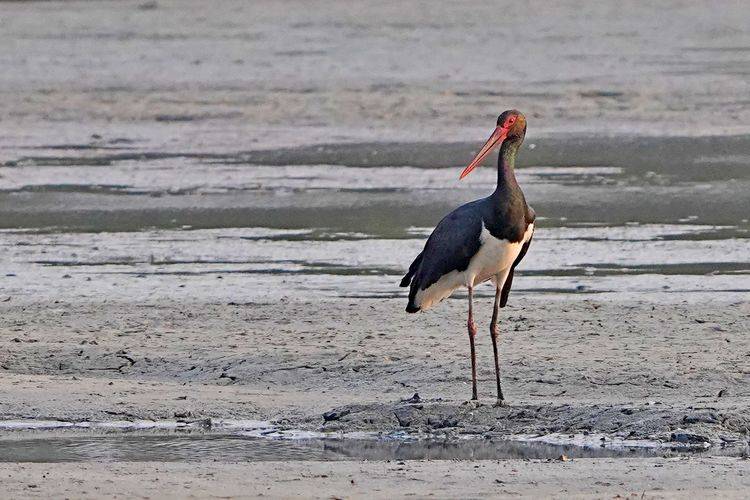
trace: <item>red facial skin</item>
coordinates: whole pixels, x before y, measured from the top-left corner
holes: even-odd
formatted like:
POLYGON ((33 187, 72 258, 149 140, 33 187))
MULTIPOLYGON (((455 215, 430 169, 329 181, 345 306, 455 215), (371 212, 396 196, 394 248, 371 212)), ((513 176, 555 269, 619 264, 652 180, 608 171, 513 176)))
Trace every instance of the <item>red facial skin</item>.
POLYGON ((505 119, 502 125, 498 125, 479 152, 467 167, 461 173, 459 179, 463 179, 491 153, 494 148, 501 145, 505 139, 519 127, 523 128, 524 119, 518 115, 511 115, 505 119))

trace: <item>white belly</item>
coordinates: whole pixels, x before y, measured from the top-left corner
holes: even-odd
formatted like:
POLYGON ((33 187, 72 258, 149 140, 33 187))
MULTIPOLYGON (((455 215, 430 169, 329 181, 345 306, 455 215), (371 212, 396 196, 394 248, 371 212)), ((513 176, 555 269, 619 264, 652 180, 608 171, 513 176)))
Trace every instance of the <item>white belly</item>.
POLYGON ((443 276, 435 283, 426 289, 416 293, 415 302, 421 309, 425 310, 449 296, 459 287, 472 287, 491 279, 501 289, 510 271, 512 265, 520 253, 523 246, 530 238, 533 232, 534 225, 530 224, 520 242, 514 243, 496 238, 483 225, 480 237, 480 248, 476 255, 472 258, 467 269, 461 272, 453 271, 443 276))

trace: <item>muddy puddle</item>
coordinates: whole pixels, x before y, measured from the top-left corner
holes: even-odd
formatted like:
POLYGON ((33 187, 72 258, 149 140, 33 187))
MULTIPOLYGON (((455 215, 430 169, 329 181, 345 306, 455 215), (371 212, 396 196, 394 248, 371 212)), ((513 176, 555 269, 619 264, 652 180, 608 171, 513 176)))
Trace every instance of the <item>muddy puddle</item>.
MULTIPOLYGON (((481 439, 443 440, 368 439, 330 438, 273 439, 231 434, 197 433, 135 433, 101 435, 83 434, 59 435, 52 437, 13 438, 0 440, 0 462, 21 462, 156 461, 173 462, 178 461, 326 461, 349 460, 475 460, 542 459, 558 460, 563 455, 569 459, 668 456, 701 453, 701 449, 670 448, 583 446, 481 439)), ((718 450, 711 450, 714 456, 718 450)))
POLYGON ((665 457, 702 454, 737 456, 748 452, 744 446, 712 446, 707 442, 666 442, 648 439, 625 438, 604 434, 510 434, 506 436, 493 436, 486 434, 447 434, 398 430, 389 432, 375 431, 332 432, 325 430, 284 429, 266 421, 246 420, 206 419, 192 421, 170 420, 104 421, 0 420, 0 462, 16 462, 161 461, 165 462, 204 461, 256 462, 261 461, 410 460, 488 460, 533 459, 561 460, 583 458, 665 457))

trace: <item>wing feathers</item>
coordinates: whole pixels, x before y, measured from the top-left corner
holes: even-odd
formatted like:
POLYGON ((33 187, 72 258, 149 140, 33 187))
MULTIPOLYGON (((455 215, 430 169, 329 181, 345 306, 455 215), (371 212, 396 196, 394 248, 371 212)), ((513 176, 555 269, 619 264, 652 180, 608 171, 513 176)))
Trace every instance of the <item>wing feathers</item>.
POLYGON ((531 235, 523 246, 518 256, 514 262, 508 275, 503 286, 501 294, 500 306, 501 308, 506 306, 511 288, 515 269, 517 265, 521 262, 528 250, 530 246, 531 242, 533 238, 533 231, 531 235))

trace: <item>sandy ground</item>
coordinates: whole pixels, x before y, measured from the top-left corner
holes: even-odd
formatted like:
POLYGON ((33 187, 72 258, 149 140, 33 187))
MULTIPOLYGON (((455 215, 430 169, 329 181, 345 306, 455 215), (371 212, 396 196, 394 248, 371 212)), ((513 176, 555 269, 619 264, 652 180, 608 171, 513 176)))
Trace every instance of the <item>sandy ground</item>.
POLYGON ((517 107, 530 116, 531 134, 569 132, 695 135, 750 132, 747 99, 748 30, 744 2, 697 2, 673 0, 646 5, 609 1, 581 8, 576 2, 532 2, 529 6, 512 3, 477 2, 470 6, 452 2, 364 2, 318 1, 312 9, 308 2, 232 1, 217 9, 203 2, 164 1, 3 3, 2 45, 10 49, 5 53, 0 114, 9 144, 79 142, 94 134, 151 141, 162 150, 180 145, 205 151, 245 145, 261 146, 354 140, 475 140, 502 109, 517 107))
MULTIPOLYGON (((463 300, 451 300, 432 313, 415 317, 401 314, 402 300, 367 300, 348 303, 344 300, 248 304, 236 305, 197 304, 161 305, 113 304, 4 307, 0 328, 11 336, 3 353, 3 412, 6 417, 82 420, 230 417, 280 421, 288 427, 323 428, 322 413, 344 406, 349 414, 325 424, 328 430, 439 430, 491 434, 603 432, 622 436, 669 441, 673 432, 687 430, 717 444, 743 441, 748 426, 750 357, 744 337, 749 329, 747 303, 671 304, 585 300, 551 300, 506 309, 502 357, 506 394, 513 407, 493 408, 494 388, 489 335, 479 337, 480 393, 486 405, 476 409, 462 406, 470 391, 463 300), (417 392, 425 402, 399 410, 398 403, 417 392)), ((480 323, 486 327, 490 299, 483 299, 478 306, 480 323)))
POLYGON ((328 462, 286 462, 198 464, 188 463, 44 464, 1 464, 0 471, 5 494, 11 497, 48 498, 90 498, 113 497, 146 498, 253 498, 257 497, 286 498, 499 498, 683 498, 687 495, 702 497, 745 498, 750 484, 750 460, 737 458, 675 459, 618 459, 558 461, 486 461, 328 462))
MULTIPOLYGON (((715 450, 727 445, 740 454, 746 446, 750 410, 747 303, 671 304, 631 301, 571 300, 563 296, 533 304, 522 295, 506 311, 502 357, 508 408, 495 408, 489 335, 480 335, 479 347, 481 407, 464 404, 469 392, 462 300, 451 300, 432 313, 414 317, 400 314, 402 300, 315 300, 265 304, 45 304, 3 307, 0 331, 10 338, 3 349, 2 408, 4 418, 51 418, 72 421, 158 419, 193 421, 208 418, 270 419, 283 428, 332 431, 398 431, 497 439, 511 434, 606 435, 608 439, 709 440, 715 450), (325 423, 323 414, 334 409, 337 416, 325 423), (400 402, 418 392, 422 401, 400 402)), ((742 498, 748 486, 748 461, 737 458, 711 458, 710 451, 694 458, 578 459, 568 462, 530 460, 478 461, 335 462, 51 463, 0 464, 4 491, 11 497, 273 497, 428 497, 540 496, 680 498, 686 494, 742 498)), ((489 297, 478 303, 480 325, 487 324, 489 297)))

